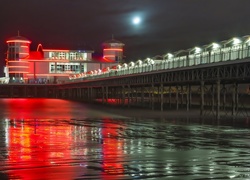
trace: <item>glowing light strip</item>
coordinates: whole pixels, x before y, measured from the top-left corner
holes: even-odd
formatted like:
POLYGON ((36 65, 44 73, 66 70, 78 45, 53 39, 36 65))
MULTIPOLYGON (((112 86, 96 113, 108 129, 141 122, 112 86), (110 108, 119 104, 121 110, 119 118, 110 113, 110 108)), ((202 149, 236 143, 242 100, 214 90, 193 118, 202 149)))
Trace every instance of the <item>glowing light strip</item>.
POLYGON ((30 68, 27 66, 7 66, 10 68, 30 68))
POLYGON ((114 62, 114 60, 109 59, 105 57, 104 56, 104 60, 107 62, 114 62))
POLYGON ((31 41, 25 40, 10 40, 6 41, 7 43, 16 42, 27 43, 31 43, 31 41))
POLYGON ((25 59, 29 62, 65 62, 63 63, 67 62, 71 62, 72 61, 66 60, 41 60, 29 59, 25 59))
POLYGON ((28 46, 24 45, 26 46, 22 45, 21 47, 28 48, 30 46, 28 46))
POLYGON ((27 61, 16 61, 10 60, 8 61, 7 59, 8 62, 13 63, 30 63, 27 61))
POLYGON ((65 50, 51 49, 43 49, 43 51, 56 52, 69 52, 71 50, 65 50))
POLYGON ((102 49, 105 51, 123 51, 123 49, 113 48, 109 48, 111 49, 102 49))
POLYGON ((43 49, 42 44, 40 44, 37 46, 37 51, 39 51, 40 47, 43 52, 43 49))
POLYGON ((115 57, 115 55, 105 55, 104 58, 107 57, 115 57))
POLYGON ((27 73, 29 72, 23 71, 9 71, 9 73, 27 73))
POLYGON ((28 53, 18 53, 21 54, 30 54, 28 53))
MULTIPOLYGON (((45 77, 50 76, 66 76, 66 77, 70 75, 65 73, 58 74, 60 73, 56 74, 55 73, 53 74, 35 74, 35 76, 47 76, 45 77)), ((27 74, 27 76, 34 76, 34 74, 27 74)))

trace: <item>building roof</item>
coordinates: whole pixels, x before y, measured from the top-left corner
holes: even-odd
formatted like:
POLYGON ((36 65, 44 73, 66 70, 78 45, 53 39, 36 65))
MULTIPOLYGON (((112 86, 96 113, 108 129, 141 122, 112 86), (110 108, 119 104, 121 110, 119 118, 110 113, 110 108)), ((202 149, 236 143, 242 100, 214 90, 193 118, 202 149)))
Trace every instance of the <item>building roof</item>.
POLYGON ((8 39, 7 40, 7 41, 18 40, 26 41, 30 41, 30 40, 22 36, 18 35, 19 36, 14 36, 8 39))
POLYGON ((108 40, 103 43, 103 45, 116 44, 125 45, 120 41, 117 40, 113 38, 109 40, 108 40))

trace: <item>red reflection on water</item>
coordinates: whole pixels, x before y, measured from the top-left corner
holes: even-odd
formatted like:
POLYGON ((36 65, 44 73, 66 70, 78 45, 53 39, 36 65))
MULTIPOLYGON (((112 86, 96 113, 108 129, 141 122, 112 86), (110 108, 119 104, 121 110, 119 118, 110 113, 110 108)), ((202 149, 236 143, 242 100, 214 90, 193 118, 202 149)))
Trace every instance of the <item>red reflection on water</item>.
POLYGON ((5 113, 6 118, 14 119, 13 118, 19 119, 24 118, 22 119, 33 118, 68 118, 70 119, 72 117, 70 113, 71 113, 70 110, 72 110, 70 102, 58 99, 32 98, 31 99, 21 98, 13 99, 4 99, 4 103, 6 104, 6 111, 5 109, 6 115, 5 113))
POLYGON ((118 139, 119 134, 118 133, 119 125, 111 121, 113 120, 108 119, 104 119, 103 122, 102 134, 103 138, 103 165, 104 173, 105 173, 103 177, 106 179, 115 179, 114 175, 112 174, 119 174, 124 173, 124 169, 122 164, 124 160, 123 145, 124 143, 122 139, 118 139), (111 174, 110 175, 110 176, 107 175, 111 174))
POLYGON ((67 164, 67 160, 71 159, 71 152, 69 148, 73 140, 71 135, 72 133, 71 127, 67 125, 62 126, 56 126, 57 121, 45 120, 10 120, 8 131, 9 137, 8 135, 7 141, 8 155, 7 166, 9 170, 10 177, 17 177, 21 179, 29 180, 40 179, 50 179, 53 177, 55 177, 51 179, 60 179, 62 176, 66 179, 72 179, 75 177, 74 171, 67 173, 63 174, 65 171, 65 166, 70 166, 67 164), (64 171, 58 174, 62 170, 64 171))

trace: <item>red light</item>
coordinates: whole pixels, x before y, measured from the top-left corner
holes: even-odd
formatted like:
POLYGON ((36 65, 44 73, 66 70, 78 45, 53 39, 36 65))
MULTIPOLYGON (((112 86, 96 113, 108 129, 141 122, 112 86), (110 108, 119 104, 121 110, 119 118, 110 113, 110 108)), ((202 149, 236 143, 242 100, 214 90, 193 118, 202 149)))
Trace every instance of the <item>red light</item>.
POLYGON ((29 72, 23 71, 9 71, 9 73, 27 73, 29 72))
POLYGON ((6 43, 16 42, 25 43, 29 43, 30 45, 31 41, 23 40, 10 40, 5 42, 8 42, 6 43))
POLYGON ((109 57, 115 57, 115 55, 105 55, 104 58, 109 57))
POLYGON ((28 68, 28 66, 7 66, 10 68, 28 68))
POLYGON ((109 119, 104 119, 103 122, 104 127, 102 128, 103 146, 103 152, 102 150, 103 156, 103 168, 105 172, 105 177, 110 175, 113 174, 120 173, 124 173, 124 169, 122 165, 118 160, 118 162, 114 162, 110 161, 110 157, 121 157, 123 156, 123 152, 121 148, 119 148, 123 146, 124 142, 123 140, 119 140, 116 138, 110 138, 110 136, 113 137, 119 137, 117 129, 120 127, 109 119))
POLYGON ((28 61, 24 61, 20 60, 22 61, 9 61, 7 62, 20 63, 30 63, 28 61))
POLYGON ((51 59, 42 60, 28 59, 24 59, 30 62, 66 62, 66 63, 71 61, 68 60, 49 60, 51 59))
POLYGON ((102 49, 105 51, 123 51, 123 49, 115 48, 112 48, 108 49, 102 49))
POLYGON ((69 52, 71 50, 67 50, 63 49, 65 50, 61 49, 62 50, 56 49, 43 49, 43 51, 54 52, 69 52))
MULTIPOLYGON (((103 59, 104 61, 109 62, 116 62, 113 60, 109 59, 104 56, 103 59)), ((112 57, 112 56, 111 55, 111 57, 112 57)), ((113 55, 113 57, 114 57, 114 56, 113 55)))

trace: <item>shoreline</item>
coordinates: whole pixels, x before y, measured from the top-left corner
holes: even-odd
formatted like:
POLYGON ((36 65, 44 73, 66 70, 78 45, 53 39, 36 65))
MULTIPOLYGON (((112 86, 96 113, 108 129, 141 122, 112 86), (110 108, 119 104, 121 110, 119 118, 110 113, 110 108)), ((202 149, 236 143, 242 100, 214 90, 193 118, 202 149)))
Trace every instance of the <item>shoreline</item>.
POLYGON ((221 118, 216 120, 216 116, 211 114, 206 115, 202 117, 200 115, 200 111, 196 109, 193 109, 188 112, 185 110, 165 110, 165 111, 145 109, 141 108, 133 108, 135 109, 124 107, 126 108, 119 107, 115 107, 111 105, 107 105, 105 106, 101 104, 87 104, 89 108, 104 112, 110 115, 109 117, 113 117, 115 119, 119 118, 123 119, 144 120, 154 120, 158 122, 162 122, 166 123, 170 122, 176 124, 200 124, 205 125, 224 126, 228 126, 244 128, 250 128, 250 119, 249 117, 237 116, 236 117, 230 116, 221 116, 221 118))
MULTIPOLYGON (((90 104, 86 103, 87 106, 96 109, 110 113, 120 114, 121 115, 127 117, 148 118, 185 118, 206 119, 216 119, 216 114, 213 114, 211 110, 205 110, 204 116, 200 116, 200 110, 196 108, 193 108, 188 111, 185 109, 178 109, 180 110, 172 109, 166 109, 162 111, 157 109, 155 110, 150 109, 141 107, 125 107, 110 105, 104 104, 106 105, 94 103, 96 104, 90 104)), ((249 116, 242 115, 242 114, 234 116, 227 112, 225 112, 221 111, 221 117, 222 119, 226 118, 231 119, 243 119, 250 118, 249 116)), ((249 113, 250 115, 250 112, 246 112, 249 113)))

